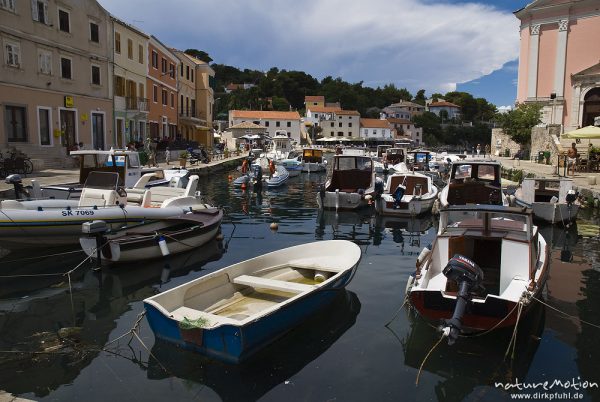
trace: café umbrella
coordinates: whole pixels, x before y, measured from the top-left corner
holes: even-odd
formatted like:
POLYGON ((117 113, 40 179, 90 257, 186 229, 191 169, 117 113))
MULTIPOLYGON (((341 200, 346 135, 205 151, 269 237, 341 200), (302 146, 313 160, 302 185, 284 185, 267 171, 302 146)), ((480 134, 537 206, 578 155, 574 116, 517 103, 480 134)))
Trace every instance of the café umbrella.
POLYGON ((576 130, 565 133, 562 136, 562 138, 567 139, 600 139, 600 127, 591 125, 576 130))

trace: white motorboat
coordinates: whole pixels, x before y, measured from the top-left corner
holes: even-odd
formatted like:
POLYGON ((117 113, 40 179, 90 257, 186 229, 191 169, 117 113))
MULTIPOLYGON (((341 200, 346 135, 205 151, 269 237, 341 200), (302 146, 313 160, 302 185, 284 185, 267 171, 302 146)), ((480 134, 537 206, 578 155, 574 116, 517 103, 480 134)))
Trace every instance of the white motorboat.
POLYGON ((514 196, 517 205, 524 206, 532 209, 534 217, 552 224, 559 223, 568 223, 576 219, 580 204, 577 199, 577 194, 573 189, 573 180, 566 178, 524 178, 520 186, 515 192, 514 196))
POLYGON ((272 143, 271 149, 267 152, 260 155, 271 160, 278 161, 285 159, 287 159, 290 152, 293 151, 293 142, 292 138, 288 136, 287 132, 284 130, 277 130, 275 134, 271 139, 272 143))
POLYGON ((185 187, 189 174, 188 170, 180 168, 167 169, 153 168, 143 168, 140 161, 138 152, 111 148, 107 151, 99 150, 89 150, 71 151, 70 156, 79 158, 79 181, 75 182, 41 187, 40 191, 36 191, 35 186, 31 197, 40 198, 71 199, 76 199, 80 197, 83 186, 87 179, 88 174, 93 171, 110 172, 117 172, 119 176, 119 185, 126 188, 141 187, 142 183, 138 181, 146 175, 151 174, 143 181, 143 187, 165 186, 171 183, 178 187, 185 187))
POLYGON ((506 207, 498 205, 480 205, 471 207, 453 206, 441 211, 438 234, 431 248, 426 247, 418 257, 416 271, 407 284, 407 298, 420 315, 436 323, 441 322, 450 344, 454 342, 460 333, 485 330, 516 325, 532 304, 532 298, 540 296, 549 271, 550 247, 533 224, 531 210, 524 208, 506 207), (452 216, 469 216, 469 219, 453 220, 452 216))
POLYGON ((259 256, 224 268, 143 300, 147 319, 157 339, 173 343, 181 347, 227 361, 237 363, 245 359, 295 327, 307 318, 333 301, 338 291, 343 289, 351 280, 361 257, 361 250, 355 243, 342 240, 330 240, 310 243, 287 248, 259 256))
POLYGON ((438 189, 434 184, 432 178, 417 172, 406 171, 389 175, 384 185, 382 181, 379 187, 375 189, 375 208, 378 213, 384 215, 399 215, 397 216, 409 215, 416 216, 431 211, 433 204, 438 196, 438 189))
POLYGON ((310 173, 311 172, 318 172, 325 171, 327 167, 327 162, 324 157, 322 149, 310 148, 304 148, 302 151, 302 162, 303 166, 302 171, 310 173))
MULTIPOLYGON (((101 235, 100 259, 104 262, 130 262, 157 258, 188 251, 201 246, 213 238, 218 232, 223 215, 221 208, 207 208, 188 211, 178 216, 166 218, 153 224, 147 224, 136 227, 124 229, 101 235)), ((80 237, 81 247, 87 255, 93 258, 97 258, 98 245, 96 236, 80 237)))
POLYGON ((4 200, 0 202, 0 246, 10 249, 36 246, 43 247, 71 244, 77 244, 81 233, 81 225, 85 222, 93 220, 104 220, 110 230, 117 230, 128 227, 154 223, 163 219, 181 215, 187 212, 208 207, 195 195, 199 177, 195 175, 191 176, 186 188, 170 187, 156 187, 149 189, 131 189, 127 193, 123 188, 118 186, 118 173, 114 172, 89 172, 80 200, 66 200, 44 199, 26 201, 4 200))
POLYGON ((509 206, 509 201, 502 191, 501 184, 501 167, 500 163, 493 161, 465 161, 453 163, 451 169, 450 176, 447 184, 440 193, 439 199, 442 208, 452 205, 483 204, 500 205, 509 206))
POLYGON ((332 209, 355 209, 368 206, 370 201, 371 195, 374 190, 375 174, 371 157, 349 155, 335 155, 333 158, 333 168, 330 176, 317 195, 317 201, 319 208, 332 209))

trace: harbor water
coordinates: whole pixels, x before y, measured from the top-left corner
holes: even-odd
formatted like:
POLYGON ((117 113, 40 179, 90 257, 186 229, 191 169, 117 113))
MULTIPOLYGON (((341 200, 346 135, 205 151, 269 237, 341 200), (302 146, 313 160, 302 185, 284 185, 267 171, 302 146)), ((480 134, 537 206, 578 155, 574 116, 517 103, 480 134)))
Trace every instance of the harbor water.
MULTIPOLYGON (((233 171, 202 179, 199 186, 207 202, 226 207, 227 214, 222 226, 222 238, 192 251, 162 260, 94 269, 94 263, 86 262, 73 271, 84 258, 83 252, 71 249, 47 249, 42 245, 36 250, 2 254, 0 278, 0 390, 34 400, 54 401, 189 400, 214 401, 413 401, 512 401, 516 395, 530 395, 531 399, 550 399, 539 393, 556 394, 552 399, 600 400, 600 349, 596 343, 600 336, 600 242, 597 232, 582 238, 577 228, 541 227, 541 233, 553 246, 550 275, 543 299, 550 307, 537 303, 517 328, 515 350, 506 352, 514 329, 495 331, 480 337, 461 338, 453 347, 438 341, 441 335, 435 323, 427 322, 403 305, 406 285, 421 249, 435 239, 436 218, 377 218, 372 211, 351 212, 317 211, 316 194, 326 174, 305 174, 289 180, 286 186, 259 194, 232 188, 228 177, 233 171), (226 364, 156 341, 144 317, 139 321, 137 336, 128 335, 113 341, 131 330, 143 309, 143 299, 234 263, 289 246, 327 239, 347 239, 361 246, 363 255, 353 280, 328 308, 324 309, 241 365, 226 364), (269 228, 275 221, 278 230, 269 228)), ((596 225, 598 218, 581 211, 581 219, 596 225)))

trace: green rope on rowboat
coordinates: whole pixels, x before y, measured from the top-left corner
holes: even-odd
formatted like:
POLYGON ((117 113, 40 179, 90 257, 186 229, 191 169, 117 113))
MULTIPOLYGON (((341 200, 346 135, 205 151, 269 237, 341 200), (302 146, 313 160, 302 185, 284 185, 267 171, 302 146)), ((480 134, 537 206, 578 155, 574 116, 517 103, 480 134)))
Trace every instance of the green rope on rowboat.
POLYGON ((204 318, 201 317, 195 320, 191 320, 186 317, 184 317, 182 321, 179 322, 179 328, 182 329, 186 330, 195 329, 199 329, 204 328, 208 324, 208 320, 204 318))

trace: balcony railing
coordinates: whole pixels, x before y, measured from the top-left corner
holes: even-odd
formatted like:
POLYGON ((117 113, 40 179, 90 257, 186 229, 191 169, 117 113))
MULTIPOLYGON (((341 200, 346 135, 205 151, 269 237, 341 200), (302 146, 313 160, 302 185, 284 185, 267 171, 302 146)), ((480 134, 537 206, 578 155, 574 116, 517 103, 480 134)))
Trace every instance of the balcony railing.
POLYGON ((148 99, 144 98, 136 97, 126 97, 126 109, 129 110, 149 111, 149 108, 148 99))
POLYGON ((195 118, 200 116, 194 108, 191 108, 179 107, 179 113, 180 117, 188 117, 195 118))

